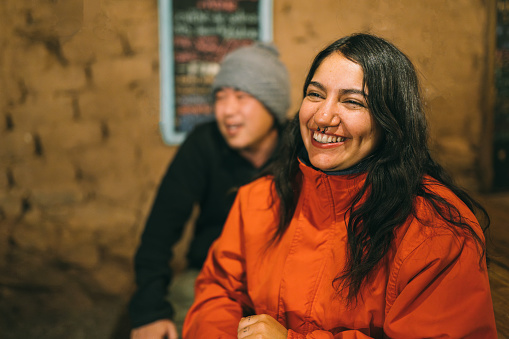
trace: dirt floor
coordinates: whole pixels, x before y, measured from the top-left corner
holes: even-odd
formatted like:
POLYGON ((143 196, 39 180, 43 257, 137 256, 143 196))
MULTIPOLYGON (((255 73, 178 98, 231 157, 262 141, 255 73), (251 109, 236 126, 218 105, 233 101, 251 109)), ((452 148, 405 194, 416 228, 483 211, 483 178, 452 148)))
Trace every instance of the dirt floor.
POLYGON ((499 339, 509 339, 509 241, 509 192, 478 196, 477 198, 489 212, 491 222, 490 231, 488 237, 488 248, 491 260, 489 271, 493 303, 499 339))
MULTIPOLYGON (((94 296, 86 295, 79 286, 69 286, 60 290, 46 289, 35 289, 11 288, 3 285, 0 289, 0 338, 5 339, 35 338, 42 339, 105 339, 112 338, 119 316, 125 310, 126 300, 109 296, 94 296)), ((127 329, 128 325, 124 323, 122 327, 127 329)), ((129 338, 125 334, 123 338, 129 338)))

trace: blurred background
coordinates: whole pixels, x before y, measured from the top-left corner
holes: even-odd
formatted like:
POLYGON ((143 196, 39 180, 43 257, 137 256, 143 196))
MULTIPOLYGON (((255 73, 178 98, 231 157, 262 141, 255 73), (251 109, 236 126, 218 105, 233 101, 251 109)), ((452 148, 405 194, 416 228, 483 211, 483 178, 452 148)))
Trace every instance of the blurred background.
MULTIPOLYGON (((123 312, 134 285, 132 259, 159 181, 178 147, 164 144, 159 128, 160 79, 159 75, 158 0, 0 0, 0 338, 120 338, 123 312)), ((500 338, 509 338, 509 258, 509 153, 509 86, 507 45, 503 45, 509 20, 509 2, 498 0, 356 0, 273 0, 273 38, 290 73, 292 84, 292 114, 298 110, 304 78, 313 57, 326 45, 339 37, 356 32, 370 32, 388 39, 406 53, 418 68, 424 90, 431 132, 430 146, 436 156, 460 184, 484 202, 493 219, 491 251, 494 257, 490 273, 500 338)), ((182 265, 178 254, 173 265, 182 265)))

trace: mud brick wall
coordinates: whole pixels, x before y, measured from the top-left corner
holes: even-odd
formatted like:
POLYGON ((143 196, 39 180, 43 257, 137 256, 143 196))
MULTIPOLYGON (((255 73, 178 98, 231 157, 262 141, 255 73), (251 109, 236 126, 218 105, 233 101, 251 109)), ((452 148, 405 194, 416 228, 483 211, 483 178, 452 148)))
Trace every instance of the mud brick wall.
MULTIPOLYGON (((52 289, 75 283, 88 291, 112 294, 125 294, 133 285, 131 260, 159 181, 177 148, 164 145, 159 130, 159 73, 157 0, 1 0, 0 8, 0 286, 7 286, 28 286, 52 289)), ((303 81, 313 56, 328 43, 341 36, 358 31, 369 31, 386 37, 406 52, 415 63, 422 77, 432 131, 431 143, 434 151, 461 183, 474 190, 479 188, 482 175, 479 160, 483 137, 482 133, 488 111, 484 110, 489 2, 474 0, 351 1, 329 0, 274 0, 274 39, 291 74, 293 102, 290 114, 298 110, 303 81)))
POLYGON ((132 284, 130 259, 137 243, 140 231, 159 179, 176 148, 163 146, 158 127, 159 107, 158 42, 157 1, 118 1, 23 1, 13 0, 0 3, 2 25, 1 68, 0 201, 0 265, 7 265, 13 273, 10 277, 14 283, 29 282, 45 286, 62 283, 61 272, 83 282, 92 290, 119 293, 132 284), (47 271, 51 273, 53 281, 48 281, 47 271))

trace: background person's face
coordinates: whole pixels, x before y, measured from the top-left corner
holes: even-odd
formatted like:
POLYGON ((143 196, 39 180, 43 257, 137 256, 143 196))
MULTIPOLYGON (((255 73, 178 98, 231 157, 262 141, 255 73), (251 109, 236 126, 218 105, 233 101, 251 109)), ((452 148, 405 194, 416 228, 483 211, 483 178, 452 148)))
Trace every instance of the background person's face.
POLYGON ((329 171, 346 169, 356 164, 373 152, 378 142, 380 133, 372 117, 363 94, 363 71, 361 66, 347 59, 339 53, 334 53, 323 60, 322 64, 318 67, 307 89, 305 97, 302 102, 299 114, 301 135, 312 165, 322 170, 329 171), (322 128, 327 127, 326 133, 318 132, 317 127, 322 128))
POLYGON ((253 149, 262 144, 274 128, 274 118, 262 103, 248 93, 230 88, 224 88, 216 92, 215 99, 215 114, 219 130, 230 147, 237 150, 242 150, 253 149))

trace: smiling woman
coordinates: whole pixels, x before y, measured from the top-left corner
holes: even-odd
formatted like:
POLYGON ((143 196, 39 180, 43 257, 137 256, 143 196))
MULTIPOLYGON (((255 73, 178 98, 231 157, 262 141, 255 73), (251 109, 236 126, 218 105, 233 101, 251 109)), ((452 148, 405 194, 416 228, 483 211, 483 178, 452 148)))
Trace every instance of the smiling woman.
POLYGON ((380 129, 372 117, 366 101, 366 97, 363 80, 364 74, 361 66, 347 59, 339 53, 333 53, 325 59, 316 71, 308 87, 300 109, 300 126, 303 142, 306 147, 310 161, 314 166, 326 171, 346 169, 354 165, 374 151, 379 140, 380 129))
POLYGON ((240 189, 220 237, 212 246, 196 284, 196 299, 184 323, 184 338, 457 338, 497 338, 486 264, 486 255, 483 230, 475 215, 487 216, 485 210, 465 192, 453 184, 440 165, 433 160, 426 145, 427 131, 416 72, 410 60, 390 42, 370 34, 355 34, 335 41, 316 56, 305 81, 301 109, 283 135, 284 145, 264 176, 240 189))

